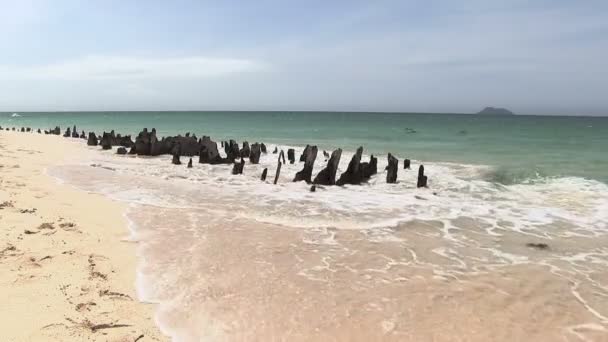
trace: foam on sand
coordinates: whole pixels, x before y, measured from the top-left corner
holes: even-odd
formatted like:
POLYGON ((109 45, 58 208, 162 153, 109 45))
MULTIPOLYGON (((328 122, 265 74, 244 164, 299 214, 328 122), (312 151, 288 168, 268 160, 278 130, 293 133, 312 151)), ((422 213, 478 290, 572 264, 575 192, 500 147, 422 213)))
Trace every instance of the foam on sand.
MULTIPOLYGON (((133 222, 134 238, 142 242, 140 254, 145 260, 137 274, 142 299, 161 303, 157 319, 163 330, 179 341, 195 341, 205 338, 236 340, 258 339, 323 340, 452 340, 457 336, 471 340, 552 340, 582 336, 591 340, 604 334, 608 325, 608 279, 605 272, 608 258, 608 186, 601 182, 573 177, 551 178, 535 177, 508 185, 492 182, 486 176, 490 166, 424 162, 430 189, 416 189, 416 170, 399 170, 397 184, 386 184, 383 172, 387 160, 379 158, 378 175, 362 186, 320 187, 312 194, 307 184, 290 182, 303 164, 283 165, 278 186, 258 179, 264 167, 273 175, 277 154, 262 155, 259 166, 247 164, 243 175, 233 176, 228 165, 196 165, 191 169, 170 164, 170 157, 148 158, 115 155, 92 149, 91 159, 54 168, 49 172, 85 190, 102 193, 129 204, 128 218, 133 222), (527 243, 547 243, 547 250, 532 249, 527 243)), ((345 170, 353 153, 343 152, 339 172, 345 170)), ((313 172, 313 177, 324 165, 320 157, 313 172)), ((413 169, 421 163, 412 160, 413 169)))

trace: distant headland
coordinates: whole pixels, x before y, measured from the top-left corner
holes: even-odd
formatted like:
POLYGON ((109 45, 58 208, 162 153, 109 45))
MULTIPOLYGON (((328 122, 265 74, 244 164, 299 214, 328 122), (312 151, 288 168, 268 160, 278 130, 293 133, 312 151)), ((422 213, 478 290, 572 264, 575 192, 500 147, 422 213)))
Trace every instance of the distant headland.
POLYGON ((485 115, 515 115, 514 113, 504 108, 487 107, 485 108, 476 114, 485 115))

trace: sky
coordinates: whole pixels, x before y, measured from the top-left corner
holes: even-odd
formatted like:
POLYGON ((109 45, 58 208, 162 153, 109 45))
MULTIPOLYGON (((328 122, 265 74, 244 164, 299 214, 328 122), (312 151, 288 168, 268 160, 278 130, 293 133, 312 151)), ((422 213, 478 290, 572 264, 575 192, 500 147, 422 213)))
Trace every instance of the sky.
POLYGON ((488 0, 364 1, 350 0, 162 1, 0 0, 0 111, 161 110, 289 110, 443 112, 467 113, 476 112, 487 106, 505 107, 520 114, 608 115, 608 1, 602 0, 488 0))

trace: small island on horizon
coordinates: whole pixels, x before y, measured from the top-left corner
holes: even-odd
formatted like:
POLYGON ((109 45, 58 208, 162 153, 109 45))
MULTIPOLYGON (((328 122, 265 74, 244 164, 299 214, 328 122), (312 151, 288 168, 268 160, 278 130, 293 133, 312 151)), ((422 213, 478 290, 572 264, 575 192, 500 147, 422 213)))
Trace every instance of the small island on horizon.
POLYGON ((512 112, 504 108, 488 107, 485 108, 476 114, 485 115, 516 115, 512 112))

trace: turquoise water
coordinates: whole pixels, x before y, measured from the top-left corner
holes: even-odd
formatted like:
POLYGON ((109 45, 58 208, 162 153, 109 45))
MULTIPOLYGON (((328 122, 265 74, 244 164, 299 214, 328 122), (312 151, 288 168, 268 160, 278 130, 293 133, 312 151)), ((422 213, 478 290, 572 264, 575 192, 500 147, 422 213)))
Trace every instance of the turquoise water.
POLYGON ((340 147, 349 151, 363 145, 367 152, 382 155, 390 152, 400 157, 419 160, 491 165, 495 170, 486 177, 499 183, 510 184, 541 177, 577 176, 608 182, 608 118, 600 117, 499 116, 484 116, 457 114, 341 113, 333 112, 72 112, 56 113, 19 113, 20 117, 12 117, 12 113, 0 113, 0 126, 42 128, 76 126, 80 129, 99 131, 114 129, 118 132, 136 134, 143 127, 156 127, 160 135, 173 135, 188 132, 210 135, 217 140, 231 138, 293 145, 316 144, 325 149, 340 147))

